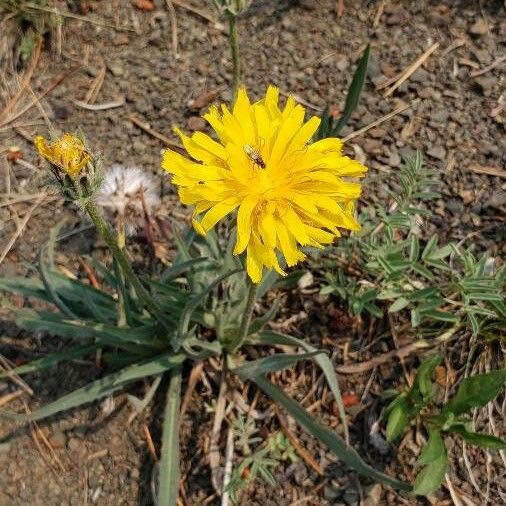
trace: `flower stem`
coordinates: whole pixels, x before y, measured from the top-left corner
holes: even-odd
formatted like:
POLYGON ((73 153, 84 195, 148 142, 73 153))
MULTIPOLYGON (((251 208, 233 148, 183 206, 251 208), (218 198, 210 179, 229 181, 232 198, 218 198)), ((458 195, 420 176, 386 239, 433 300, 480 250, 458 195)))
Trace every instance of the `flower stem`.
POLYGON ((236 100, 240 83, 241 74, 241 70, 239 50, 237 30, 237 15, 227 10, 227 14, 229 23, 229 40, 232 59, 233 69, 233 78, 232 85, 233 99, 233 103, 236 100))
POLYGON ((231 352, 237 349, 241 346, 248 334, 253 314, 254 306, 257 297, 258 285, 254 283, 248 278, 248 293, 246 305, 242 318, 240 328, 236 338, 232 340, 232 341, 226 350, 231 352))
POLYGON ((123 250, 120 248, 116 239, 93 202, 89 199, 85 205, 85 209, 93 222, 97 230, 104 240, 111 251, 114 258, 119 265, 125 277, 133 287, 137 295, 150 313, 165 327, 167 327, 166 320, 161 310, 148 292, 141 283, 139 279, 133 270, 130 262, 127 258, 123 250))

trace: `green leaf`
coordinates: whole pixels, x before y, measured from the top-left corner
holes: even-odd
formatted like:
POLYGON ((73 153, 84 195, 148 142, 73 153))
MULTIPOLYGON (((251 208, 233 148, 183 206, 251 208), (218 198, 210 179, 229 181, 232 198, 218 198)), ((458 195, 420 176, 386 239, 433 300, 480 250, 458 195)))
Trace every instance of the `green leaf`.
POLYGON ((439 321, 443 321, 447 322, 454 323, 459 321, 459 317, 457 315, 443 311, 433 309, 431 310, 422 310, 420 311, 423 316, 431 318, 439 321))
POLYGON ((112 394, 129 383, 144 377, 157 375, 182 364, 186 357, 183 355, 166 354, 140 364, 134 364, 116 373, 106 376, 70 393, 51 403, 29 414, 25 414, 9 413, 0 411, 0 416, 4 416, 21 422, 34 421, 39 420, 58 413, 96 400, 112 394))
POLYGON ((429 495, 436 491, 439 487, 445 475, 447 467, 447 460, 446 451, 444 451, 442 455, 433 461, 420 471, 415 479, 413 491, 416 495, 429 495))
POLYGON ((343 112, 337 123, 332 130, 332 136, 338 136, 343 127, 347 124, 353 112, 358 105, 359 100, 365 81, 370 53, 370 44, 368 44, 364 51, 364 52, 359 61, 347 94, 343 112))
POLYGON ((409 305, 410 301, 404 297, 399 297, 388 309, 389 314, 390 313, 394 313, 399 311, 403 309, 408 305, 409 305))
POLYGON ((394 401, 395 403, 388 416, 386 431, 386 439, 390 442, 396 439, 410 422, 411 414, 411 409, 408 401, 404 398, 394 401))
POLYGON ((506 381, 506 368, 494 371, 488 373, 480 374, 464 379, 460 385, 456 393, 443 408, 442 414, 447 414, 452 413, 456 416, 460 415, 476 407, 483 407, 497 396, 506 381))
POLYGON ((88 355, 101 347, 101 344, 90 344, 92 345, 87 345, 60 351, 47 355, 39 359, 34 360, 24 365, 19 366, 5 373, 0 373, 0 379, 8 376, 12 374, 20 375, 36 371, 40 371, 51 367, 62 361, 77 359, 88 355))
POLYGON ((425 359, 419 367, 411 390, 420 392, 425 402, 428 402, 434 396, 434 390, 432 380, 432 376, 436 368, 441 362, 443 358, 441 354, 436 354, 425 359))
POLYGON ((443 439, 440 430, 430 430, 429 433, 429 438, 427 444, 423 449, 417 461, 417 465, 426 465, 432 462, 437 459, 441 458, 441 456, 445 454, 445 448, 443 439))
POLYGON ((324 350, 319 350, 308 353, 298 354, 279 353, 271 356, 252 361, 247 362, 232 369, 233 372, 240 376, 242 380, 246 380, 254 378, 255 376, 262 375, 284 369, 300 361, 312 358, 319 354, 323 354, 324 350))
POLYGON ((463 424, 456 425, 452 426, 447 430, 450 432, 458 433, 467 443, 491 450, 499 450, 506 449, 506 441, 492 435, 479 433, 468 431, 463 424))
POLYGON ((388 485, 401 490, 410 490, 411 487, 407 484, 396 480, 378 471, 366 463, 355 450, 350 447, 333 431, 319 423, 298 403, 286 395, 283 391, 263 377, 257 377, 253 380, 258 386, 262 390, 270 397, 287 411, 287 413, 312 435, 330 448, 344 463, 364 476, 369 477, 384 484, 388 485))
POLYGON ((172 371, 169 389, 167 395, 164 416, 162 440, 161 455, 159 474, 159 483, 158 506, 175 506, 177 501, 179 490, 180 463, 179 446, 179 431, 180 425, 179 412, 182 377, 182 370, 181 366, 177 366, 172 371))
POLYGON ((276 300, 269 310, 265 314, 258 318, 254 319, 250 326, 249 331, 250 335, 260 331, 266 323, 274 318, 279 308, 279 300, 276 300))
MULTIPOLYGON (((314 359, 322 370, 336 402, 344 431, 345 440, 348 442, 349 438, 347 420, 346 414, 336 373, 333 365, 329 357, 325 354, 315 355, 314 359)), ((302 347, 306 352, 314 352, 318 350, 304 341, 288 335, 270 331, 268 331, 248 337, 248 341, 252 344, 283 345, 302 347)))
POLYGON ((423 251, 421 256, 422 260, 424 260, 429 256, 430 256, 436 247, 437 246, 438 238, 437 234, 434 234, 428 241, 423 251))

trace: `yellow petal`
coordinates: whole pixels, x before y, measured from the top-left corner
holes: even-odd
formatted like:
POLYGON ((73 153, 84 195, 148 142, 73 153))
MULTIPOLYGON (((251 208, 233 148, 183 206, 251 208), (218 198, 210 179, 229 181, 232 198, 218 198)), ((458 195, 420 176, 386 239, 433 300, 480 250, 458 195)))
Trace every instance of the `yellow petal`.
POLYGON ((254 195, 245 198, 239 208, 237 215, 237 238, 234 251, 234 255, 242 253, 246 248, 250 240, 252 225, 252 215, 254 210, 258 203, 258 198, 254 195))
POLYGON ((211 207, 209 211, 205 215, 201 222, 201 226, 206 232, 215 226, 217 222, 227 215, 236 208, 239 204, 237 198, 232 197, 211 207))

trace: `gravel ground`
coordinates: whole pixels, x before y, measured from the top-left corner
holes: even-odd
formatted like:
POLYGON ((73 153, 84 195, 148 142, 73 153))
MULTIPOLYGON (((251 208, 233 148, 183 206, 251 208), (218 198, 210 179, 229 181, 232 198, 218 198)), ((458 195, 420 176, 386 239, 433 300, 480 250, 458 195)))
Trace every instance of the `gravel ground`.
MULTIPOLYGON (((506 19, 501 2, 432 1, 402 2, 345 1, 342 16, 337 16, 335 0, 256 0, 239 22, 245 83, 253 97, 259 97, 272 82, 319 110, 327 104, 339 112, 357 60, 369 40, 372 46, 372 59, 361 103, 342 135, 347 135, 402 106, 412 107, 349 142, 349 148, 370 167, 364 199, 386 201, 389 173, 399 167, 401 160, 419 148, 442 179, 442 198, 435 203, 435 213, 426 233, 435 230, 450 239, 476 242, 498 255, 505 252, 504 213, 506 205, 505 67, 506 19), (440 44, 419 69, 387 98, 382 84, 407 68, 434 43, 440 44)), ((158 175, 163 198, 159 216, 181 216, 166 177, 158 170, 163 142, 131 123, 131 115, 149 124, 152 129, 174 140, 171 125, 182 125, 186 130, 205 129, 197 107, 208 92, 222 100, 230 100, 230 67, 227 40, 219 26, 176 6, 179 45, 177 58, 171 47, 171 21, 164 1, 155 2, 155 11, 142 11, 125 0, 102 2, 86 1, 88 17, 110 23, 115 29, 73 19, 65 20, 61 56, 45 48, 31 83, 34 91, 41 94, 59 75, 80 66, 40 102, 45 116, 57 131, 82 130, 90 146, 101 152, 105 163, 137 164, 158 175), (104 67, 105 77, 95 103, 104 104, 124 98, 126 104, 114 109, 88 111, 75 104, 84 97, 104 67)), ((159 414, 156 408, 128 423, 132 410, 122 397, 94 407, 81 409, 38 426, 54 447, 57 461, 41 457, 30 430, 3 421, 0 426, 0 505, 152 504, 151 485, 156 465, 146 443, 145 427, 149 427, 156 444, 159 437, 159 414)), ((376 485, 361 483, 333 461, 333 457, 303 434, 300 440, 326 469, 323 478, 301 463, 279 469, 280 486, 275 489, 256 482, 242 498, 241 504, 287 505, 307 496, 309 504, 361 504, 416 504, 376 485)), ((201 504, 213 494, 203 447, 210 424, 203 402, 211 403, 212 395, 203 388, 198 401, 196 397, 183 425, 183 443, 186 504, 201 504)), ((87 224, 69 207, 47 197, 36 209, 23 234, 0 265, 0 275, 22 274, 47 237, 48 228, 63 218, 70 230, 87 224)), ((31 146, 17 129, 0 130, 0 172, 10 171, 11 192, 40 192, 45 180, 31 146), (3 150, 15 146, 35 168, 7 162, 3 150)), ((58 368, 47 375, 26 379, 35 392, 28 403, 32 408, 90 380, 99 371, 90 363, 58 368)), ((374 404, 361 413, 352 413, 354 442, 364 447, 365 457, 402 478, 410 473, 417 441, 410 442, 398 460, 378 454, 367 441, 368 422, 377 415, 374 404)), ((25 359, 60 345, 21 333, 6 321, 0 352, 12 358, 19 352, 25 359)), ((66 266, 74 253, 101 255, 103 248, 91 231, 71 237, 64 245, 66 266)), ((30 136, 48 133, 40 110, 34 107, 15 122, 30 136)), ((0 207, 0 233, 6 243, 14 231, 13 213, 25 209, 32 202, 0 207)), ((472 497, 475 492, 460 458, 455 460, 455 487, 472 497)), ((471 455, 482 487, 487 473, 484 453, 471 455)), ((361 392, 368 377, 353 377, 345 381, 343 390, 361 392)), ((329 425, 338 425, 331 406, 322 406, 320 415, 329 425)), ((206 0, 187 2, 216 17, 206 0)), ((302 398, 310 385, 310 377, 296 388, 292 393, 302 398)), ((11 384, 0 380, 0 397, 15 389, 11 384)), ((312 329, 311 338, 319 342, 329 331, 312 329)), ((336 342, 346 338, 346 328, 331 333, 336 342)), ((448 504, 445 489, 432 504, 448 504)), ((10 403, 8 409, 24 409, 20 399, 10 403)), ((500 498, 493 493, 488 504, 499 504, 500 498)), ((0 191, 7 194, 6 179, 1 179, 0 191)), ((474 497, 475 504, 486 504, 481 496, 474 497)), ((149 385, 138 386, 138 396, 149 385)), ((296 302, 287 307, 297 311, 296 302)), ((220 504, 216 498, 206 504, 220 504)))

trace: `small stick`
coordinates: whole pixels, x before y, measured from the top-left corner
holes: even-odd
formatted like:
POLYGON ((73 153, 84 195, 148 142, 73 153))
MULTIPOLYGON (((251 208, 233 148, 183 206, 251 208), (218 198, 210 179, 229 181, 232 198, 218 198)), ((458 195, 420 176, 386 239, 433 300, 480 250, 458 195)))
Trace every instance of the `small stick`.
POLYGON ((169 12, 170 21, 171 25, 172 41, 172 49, 174 54, 174 58, 177 59, 179 58, 178 45, 178 34, 177 21, 176 12, 172 0, 166 0, 166 5, 169 12))
POLYGON ((227 370, 225 364, 224 365, 221 372, 219 393, 216 404, 215 413, 212 430, 210 438, 209 451, 209 463, 211 470, 211 482, 216 492, 221 494, 222 488, 222 484, 219 479, 220 460, 219 441, 223 420, 225 416, 226 404, 226 397, 227 385, 226 378, 227 370))
POLYGON ((152 136, 164 142, 167 146, 181 150, 184 150, 183 146, 178 143, 171 140, 164 135, 152 129, 149 124, 145 122, 133 115, 128 114, 125 118, 152 136))
POLYGON ((82 67, 82 65, 76 65, 67 72, 59 75, 50 85, 48 88, 37 97, 36 97, 23 109, 13 116, 7 119, 0 123, 0 128, 12 122, 20 117, 24 114, 40 101, 44 97, 52 91, 64 81, 64 80, 82 67))
POLYGON ((215 19, 204 11, 196 8, 187 4, 181 0, 172 0, 172 3, 177 6, 189 11, 206 20, 212 24, 216 28, 223 32, 226 32, 225 28, 219 21, 215 19))
POLYGON ((21 390, 17 390, 17 391, 12 392, 0 398, 0 406, 3 406, 11 402, 11 401, 16 399, 24 394, 25 392, 21 390))
POLYGON ((226 489, 230 481, 232 473, 233 460, 234 452, 234 433, 233 428, 231 425, 228 430, 226 446, 225 453, 225 463, 223 485, 223 490, 222 495, 221 506, 229 506, 229 494, 226 489))
POLYGON ((38 39, 36 47, 32 58, 29 66, 24 74, 18 91, 15 96, 11 99, 4 109, 0 114, 0 122, 4 119, 12 108, 17 104, 21 97, 32 76, 34 71, 37 66, 40 57, 43 40, 42 36, 38 35, 38 39))
POLYGON ((78 257, 78 262, 85 272, 93 288, 98 289, 100 289, 100 285, 93 271, 89 265, 80 257, 78 257))
POLYGON ((373 21, 373 28, 375 29, 379 26, 380 19, 384 11, 385 5, 385 0, 381 0, 380 5, 379 3, 378 8, 373 21))
POLYGON ((97 98, 104 81, 106 74, 106 66, 103 62, 100 70, 96 77, 93 81, 88 91, 85 96, 84 101, 85 102, 90 104, 95 102, 97 98))
POLYGON ((344 0, 336 0, 336 14, 338 18, 341 18, 343 16, 344 12, 345 5, 344 4, 344 0))
POLYGON ((298 454, 306 464, 312 468, 318 475, 323 476, 324 473, 321 467, 314 459, 308 451, 300 445, 298 439, 290 430, 283 416, 279 411, 277 407, 275 407, 275 411, 280 424, 281 429, 298 454))
POLYGON ((13 367, 9 361, 0 354, 0 371, 6 373, 7 378, 8 377, 15 383, 20 387, 29 395, 33 395, 33 391, 19 375, 12 371, 13 367))
POLYGON ((477 77, 482 75, 488 72, 496 67, 506 60, 506 55, 503 55, 505 56, 500 57, 494 61, 494 62, 487 66, 479 70, 472 71, 470 74, 470 77, 477 77))
POLYGON ((75 105, 84 109, 92 111, 99 111, 106 110, 123 106, 126 102, 124 97, 121 97, 116 100, 109 102, 98 104, 93 104, 82 101, 76 99, 72 100, 75 105))
POLYGON ((196 386, 202 374, 204 362, 199 362, 193 367, 189 377, 187 387, 183 399, 181 406, 180 413, 180 420, 183 420, 187 409, 196 386))
POLYGON ((311 103, 306 101, 301 97, 300 96, 293 93, 289 93, 285 92, 282 90, 280 90, 280 94, 284 96, 291 96, 299 103, 306 106, 319 112, 323 112, 323 108, 311 103))
POLYGON ((506 178, 506 170, 490 166, 473 166, 471 169, 476 173, 480 174, 484 174, 494 176, 503 177, 501 178, 506 178))
POLYGON ((409 104, 400 107, 382 117, 368 125, 350 134, 342 139, 343 142, 346 142, 354 138, 383 123, 389 120, 393 117, 413 107, 420 102, 420 99, 416 99, 409 104))
POLYGON ((158 457, 152 438, 151 434, 148 427, 146 423, 144 423, 143 426, 144 435, 145 435, 148 448, 155 462, 158 462, 158 457))
POLYGON ((36 202, 31 206, 29 210, 24 217, 15 233, 11 237, 4 249, 0 255, 0 265, 14 244, 21 234, 30 218, 35 210, 41 203, 44 198, 45 194, 36 200, 36 202))
POLYGON ((384 93, 384 97, 388 97, 412 75, 429 57, 439 46, 438 41, 429 47, 420 57, 403 71, 398 81, 394 84, 384 93))
POLYGON ((31 9, 45 12, 59 16, 65 17, 82 21, 99 26, 110 28, 121 31, 135 31, 130 28, 123 28, 97 20, 92 19, 88 16, 84 16, 68 12, 64 12, 59 10, 55 8, 44 7, 33 3, 26 3, 24 7, 31 9))
POLYGON ((408 356, 412 353, 419 352, 424 350, 433 348, 450 340, 460 328, 459 323, 439 336, 429 341, 425 340, 418 340, 413 343, 400 348, 375 357, 367 361, 355 364, 347 365, 343 365, 336 367, 336 372, 344 374, 353 374, 362 373, 387 362, 394 357, 404 358, 408 356))

